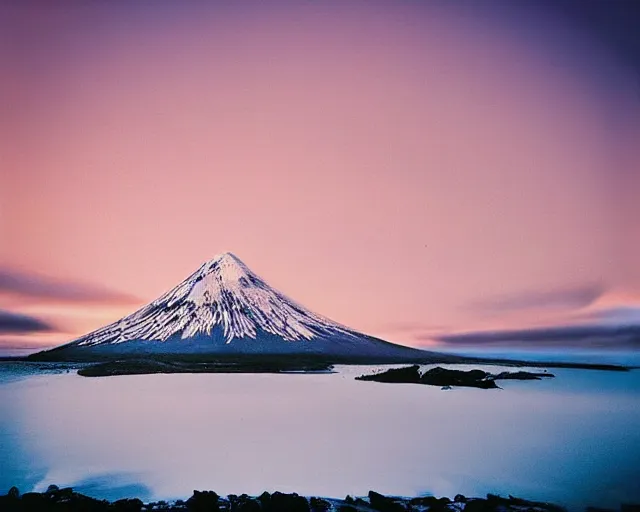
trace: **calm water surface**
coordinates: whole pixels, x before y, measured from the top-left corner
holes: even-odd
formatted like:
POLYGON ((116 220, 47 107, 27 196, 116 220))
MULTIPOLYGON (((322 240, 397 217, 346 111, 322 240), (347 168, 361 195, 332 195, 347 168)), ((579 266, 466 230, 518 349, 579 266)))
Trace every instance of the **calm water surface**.
POLYGON ((195 489, 212 489, 222 494, 278 490, 337 497, 366 494, 369 489, 400 495, 482 495, 490 492, 553 501, 575 508, 587 505, 612 505, 640 499, 640 371, 623 373, 564 369, 552 370, 558 378, 537 382, 506 381, 502 390, 455 389, 445 392, 436 387, 354 381, 354 376, 370 371, 373 367, 339 367, 336 374, 300 375, 239 374, 163 375, 84 378, 72 372, 40 375, 6 368, 0 374, 0 493, 16 484, 22 491, 45 489, 49 484, 68 485, 90 494, 111 499, 134 495, 149 499, 185 498, 195 489))

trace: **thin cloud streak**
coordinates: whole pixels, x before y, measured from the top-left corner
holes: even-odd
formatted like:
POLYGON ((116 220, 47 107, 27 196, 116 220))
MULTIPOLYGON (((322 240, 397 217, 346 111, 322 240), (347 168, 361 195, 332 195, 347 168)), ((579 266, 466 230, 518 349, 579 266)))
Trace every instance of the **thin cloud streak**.
POLYGON ((112 290, 98 285, 74 281, 65 281, 35 274, 4 268, 0 268, 0 296, 5 295, 20 302, 29 301, 40 301, 73 302, 107 304, 138 303, 137 299, 130 295, 112 290))
POLYGON ((576 309, 588 306, 592 304, 605 293, 606 288, 603 284, 594 283, 556 290, 535 290, 509 294, 473 302, 467 305, 468 308, 480 312, 505 312, 535 309, 539 310, 560 309, 576 309))
POLYGON ((418 332, 445 332, 451 330, 451 326, 448 326, 440 324, 432 324, 417 322, 391 322, 379 325, 376 325, 374 330, 385 332, 399 332, 403 333, 420 331, 418 332))
POLYGON ((604 325, 640 325, 640 306, 629 305, 625 306, 612 307, 595 311, 584 312, 576 316, 576 320, 596 323, 604 325))

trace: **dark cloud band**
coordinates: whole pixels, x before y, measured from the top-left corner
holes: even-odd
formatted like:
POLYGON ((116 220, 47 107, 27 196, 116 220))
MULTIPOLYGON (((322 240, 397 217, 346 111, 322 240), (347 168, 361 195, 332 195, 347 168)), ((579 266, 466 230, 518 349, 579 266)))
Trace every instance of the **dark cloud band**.
POLYGON ((560 346, 575 345, 588 347, 595 345, 616 346, 623 345, 640 346, 640 325, 605 326, 601 325, 585 325, 583 326, 566 326, 521 330, 491 331, 445 335, 437 337, 438 341, 454 345, 476 346, 489 345, 508 345, 513 346, 525 344, 529 346, 549 345, 560 346))
POLYGON ((38 332, 51 332, 55 331, 54 327, 44 321, 37 318, 4 310, 0 310, 0 334, 22 334, 38 332))

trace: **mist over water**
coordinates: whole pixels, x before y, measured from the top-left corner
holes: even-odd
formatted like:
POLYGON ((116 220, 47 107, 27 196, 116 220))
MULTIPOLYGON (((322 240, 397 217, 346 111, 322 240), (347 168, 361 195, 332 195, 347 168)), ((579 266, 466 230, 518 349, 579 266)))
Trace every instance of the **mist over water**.
POLYGON ((22 490, 43 490, 50 484, 69 485, 98 497, 115 498, 135 495, 150 499, 186 498, 195 489, 212 489, 221 494, 245 492, 251 494, 277 490, 336 497, 365 494, 370 489, 392 494, 481 495, 491 492, 558 502, 574 508, 589 505, 617 505, 621 502, 639 501, 640 453, 640 373, 554 369, 555 379, 531 382, 505 381, 503 390, 455 389, 445 392, 436 387, 354 381, 355 376, 374 369, 370 367, 339 367, 339 373, 320 375, 223 374, 130 376, 86 379, 73 373, 29 376, 0 383, 0 491, 17 484, 22 490))

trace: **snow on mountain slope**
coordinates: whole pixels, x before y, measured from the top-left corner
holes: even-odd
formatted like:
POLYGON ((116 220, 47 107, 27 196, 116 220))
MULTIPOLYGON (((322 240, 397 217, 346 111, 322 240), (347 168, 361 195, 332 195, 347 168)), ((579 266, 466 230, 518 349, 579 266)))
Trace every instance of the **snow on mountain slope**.
POLYGON ((353 335, 347 328, 307 310, 282 294, 272 289, 232 253, 224 253, 207 262, 178 286, 143 308, 119 321, 91 333, 75 341, 76 346, 91 346, 105 343, 116 344, 133 340, 151 340, 163 342, 176 335, 185 341, 198 335, 211 335, 216 328, 220 329, 227 344, 238 338, 256 338, 260 332, 268 333, 290 342, 309 340, 320 335, 334 333, 353 335))
POLYGON ((377 356, 406 358, 428 356, 428 352, 393 344, 357 332, 310 311, 269 286, 232 253, 224 253, 203 264, 199 269, 176 287, 134 313, 52 351, 58 352, 67 350, 107 354, 165 353, 170 354, 210 354, 223 353, 288 354, 297 353, 373 357, 377 356))

